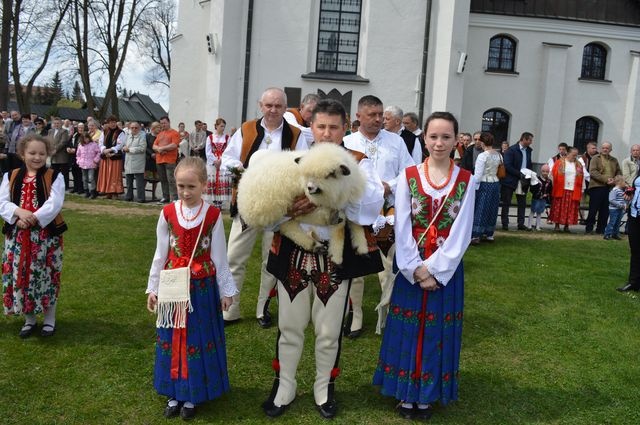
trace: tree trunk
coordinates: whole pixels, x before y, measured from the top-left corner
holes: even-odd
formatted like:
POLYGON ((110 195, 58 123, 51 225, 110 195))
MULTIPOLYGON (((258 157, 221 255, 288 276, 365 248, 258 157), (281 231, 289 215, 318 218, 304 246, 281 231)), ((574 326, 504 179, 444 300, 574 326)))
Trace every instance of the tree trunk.
POLYGON ((0 38, 0 109, 5 110, 7 109, 9 98, 9 65, 10 51, 9 47, 11 39, 12 6, 12 0, 2 0, 2 24, 0 38))

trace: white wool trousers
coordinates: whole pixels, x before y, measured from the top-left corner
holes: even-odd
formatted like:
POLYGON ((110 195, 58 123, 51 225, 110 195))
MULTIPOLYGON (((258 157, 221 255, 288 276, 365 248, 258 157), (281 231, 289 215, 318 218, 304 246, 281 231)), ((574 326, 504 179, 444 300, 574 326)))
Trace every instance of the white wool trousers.
POLYGON ((273 232, 251 227, 246 228, 243 232, 241 219, 237 216, 233 219, 229 237, 227 252, 229 267, 239 292, 233 299, 233 303, 228 311, 223 312, 223 316, 224 320, 236 320, 241 317, 240 310, 240 296, 242 291, 246 270, 248 260, 253 250, 259 232, 262 232, 262 241, 261 252, 262 258, 260 282, 260 286, 256 311, 256 317, 259 318, 263 316, 264 307, 268 298, 270 291, 275 287, 276 279, 266 269, 267 259, 273 236, 273 232))
POLYGON ((322 405, 328 401, 328 391, 331 372, 336 362, 339 350, 343 319, 346 311, 349 288, 349 280, 344 280, 330 297, 325 306, 316 293, 316 287, 311 284, 291 300, 289 294, 281 282, 278 282, 278 320, 279 332, 277 344, 280 369, 279 385, 273 401, 276 406, 287 405, 294 400, 297 388, 296 375, 297 368, 302 352, 304 344, 304 332, 311 318, 315 332, 315 352, 316 374, 314 386, 314 397, 316 405, 322 405))
MULTIPOLYGON (((364 286, 364 277, 353 278, 350 295, 352 310, 352 319, 350 327, 350 331, 355 331, 360 330, 363 326, 363 308, 364 286)), ((387 292, 390 294, 394 282, 393 265, 393 260, 395 253, 395 244, 393 244, 386 256, 380 250, 380 254, 384 270, 378 273, 378 277, 382 291, 382 300, 387 292)), ((380 316, 379 321, 380 324, 380 316)))

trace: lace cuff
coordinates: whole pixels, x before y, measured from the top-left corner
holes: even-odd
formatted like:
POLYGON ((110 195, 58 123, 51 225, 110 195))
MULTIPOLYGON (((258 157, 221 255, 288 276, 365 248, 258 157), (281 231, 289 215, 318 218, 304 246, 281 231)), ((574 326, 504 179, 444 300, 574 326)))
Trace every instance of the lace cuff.
POLYGON ((231 297, 238 294, 239 292, 234 281, 231 273, 228 267, 223 269, 218 269, 216 272, 216 276, 218 283, 219 287, 220 297, 231 297))

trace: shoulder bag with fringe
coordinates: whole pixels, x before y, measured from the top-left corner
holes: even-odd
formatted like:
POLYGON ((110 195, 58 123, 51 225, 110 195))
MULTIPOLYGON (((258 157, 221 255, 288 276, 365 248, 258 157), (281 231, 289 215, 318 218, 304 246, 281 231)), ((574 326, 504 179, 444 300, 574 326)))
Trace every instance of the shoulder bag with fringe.
POLYGON ((187 313, 193 311, 190 298, 190 280, 191 274, 190 267, 203 229, 206 216, 202 220, 196 241, 189 262, 187 266, 173 269, 166 269, 160 271, 159 283, 156 308, 157 316, 156 326, 162 328, 186 328, 187 313))

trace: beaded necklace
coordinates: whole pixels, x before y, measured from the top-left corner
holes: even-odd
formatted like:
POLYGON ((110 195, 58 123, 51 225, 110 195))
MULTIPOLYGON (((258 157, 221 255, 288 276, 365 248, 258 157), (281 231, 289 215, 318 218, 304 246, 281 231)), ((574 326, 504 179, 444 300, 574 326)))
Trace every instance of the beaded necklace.
POLYGON ((443 184, 439 185, 434 184, 431 180, 429 174, 428 169, 428 165, 429 157, 424 161, 423 165, 425 176, 428 183, 433 189, 438 190, 442 189, 447 186, 452 176, 453 171, 454 167, 453 168, 454 163, 452 159, 448 158, 450 162, 448 174, 443 184))
POLYGON ((190 218, 186 218, 183 212, 183 201, 180 201, 180 205, 179 210, 181 216, 185 221, 189 222, 193 221, 198 217, 202 210, 204 205, 204 202, 201 198, 201 203, 199 208, 197 212, 194 216, 190 218))

